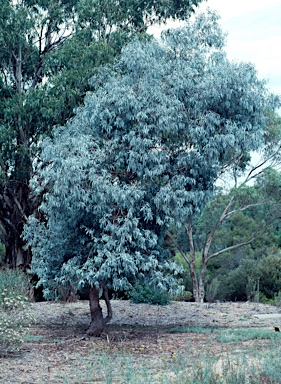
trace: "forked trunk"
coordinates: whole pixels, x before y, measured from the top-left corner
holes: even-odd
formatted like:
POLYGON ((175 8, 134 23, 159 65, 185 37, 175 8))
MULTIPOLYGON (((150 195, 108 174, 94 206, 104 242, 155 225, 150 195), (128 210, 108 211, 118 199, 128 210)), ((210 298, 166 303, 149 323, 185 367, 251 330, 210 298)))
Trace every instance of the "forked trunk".
POLYGON ((107 315, 104 319, 103 315, 99 300, 99 295, 100 289, 95 287, 90 287, 89 299, 91 318, 91 323, 89 328, 86 333, 91 336, 99 337, 103 331, 107 323, 111 320, 112 316, 112 311, 110 302, 108 294, 108 290, 107 287, 103 287, 103 293, 104 297, 107 307, 107 315))
POLYGON ((199 302, 203 303, 204 302, 205 294, 205 271, 201 269, 199 278, 199 282, 196 273, 195 269, 194 271, 194 265, 193 267, 191 263, 190 267, 192 280, 193 290, 193 295, 195 302, 199 302))
POLYGON ((199 295, 198 302, 204 303, 205 293, 205 270, 204 272, 201 268, 199 280, 199 295))
POLYGON ((200 302, 200 293, 196 267, 196 260, 195 249, 193 241, 193 235, 192 226, 190 225, 187 229, 188 239, 189 237, 190 253, 190 259, 189 263, 191 279, 192 279, 193 295, 195 302, 200 302))
POLYGON ((199 286, 197 276, 195 263, 190 262, 190 273, 192 281, 193 295, 193 299, 194 297, 195 302, 199 302, 200 301, 199 296, 200 298, 199 290, 199 286))

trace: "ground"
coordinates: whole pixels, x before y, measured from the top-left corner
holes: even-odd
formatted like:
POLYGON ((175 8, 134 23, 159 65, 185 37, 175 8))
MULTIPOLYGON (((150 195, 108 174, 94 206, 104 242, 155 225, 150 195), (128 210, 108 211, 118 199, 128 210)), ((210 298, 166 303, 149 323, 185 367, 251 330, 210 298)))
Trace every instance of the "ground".
MULTIPOLYGON (((179 302, 173 302, 167 306, 153 306, 145 304, 133 304, 128 301, 112 300, 113 317, 101 338, 89 338, 85 335, 85 331, 90 322, 89 306, 87 301, 78 301, 73 303, 45 302, 31 304, 31 309, 36 319, 36 323, 32 327, 20 353, 0 358, 0 383, 18 384, 61 383, 127 383, 123 379, 118 382, 118 371, 112 380, 108 380, 108 371, 103 373, 103 368, 108 362, 108 356, 112 356, 113 362, 118 360, 121 368, 126 363, 120 363, 120 356, 130 356, 132 360, 131 367, 148 360, 154 376, 160 372, 160 365, 167 367, 178 357, 188 353, 189 359, 206 353, 210 356, 218 356, 239 349, 263 348, 268 341, 263 340, 236 342, 222 344, 217 335, 218 330, 239 329, 264 329, 274 332, 273 327, 281 325, 280 309, 276 307, 254 303, 217 303, 207 304, 179 302), (185 327, 190 327, 190 331, 182 333, 185 327), (106 359, 105 364, 102 359, 106 359)), ((115 375, 111 371, 111 378, 115 375)), ((161 382, 154 379, 154 383, 161 382)), ((170 382, 175 382, 172 377, 170 382)))

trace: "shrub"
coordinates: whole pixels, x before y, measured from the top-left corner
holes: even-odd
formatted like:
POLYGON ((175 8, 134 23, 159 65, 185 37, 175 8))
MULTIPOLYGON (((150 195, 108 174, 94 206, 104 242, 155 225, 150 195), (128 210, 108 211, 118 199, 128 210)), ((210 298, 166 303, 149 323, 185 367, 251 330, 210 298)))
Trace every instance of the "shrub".
POLYGON ((215 300, 220 287, 220 283, 217 277, 215 277, 207 287, 206 292, 206 300, 209 302, 214 302, 214 300, 215 300))
POLYGON ((0 270, 0 354, 3 355, 19 350, 24 341, 24 337, 27 332, 32 319, 32 317, 28 309, 28 296, 29 288, 28 279, 21 271, 0 270))
POLYGON ((18 270, 7 270, 3 269, 2 271, 0 268, 0 292, 3 292, 4 289, 11 290, 15 290, 18 294, 23 295, 30 296, 31 286, 29 277, 22 272, 18 270))
POLYGON ((260 269, 260 287, 261 291, 265 294, 268 299, 274 299, 274 297, 281 289, 281 253, 272 255, 266 257, 261 261, 259 265, 260 269))
POLYGON ((275 293, 274 299, 274 303, 277 307, 281 307, 281 291, 279 291, 276 295, 275 293))
POLYGON ((169 304, 170 298, 169 294, 167 292, 159 290, 157 287, 154 287, 150 285, 146 286, 137 285, 131 292, 129 296, 132 302, 137 303, 145 303, 155 305, 165 305, 169 304))
POLYGON ((0 266, 3 266, 4 264, 5 257, 6 251, 4 244, 0 242, 0 266))
POLYGON ((179 294, 173 296, 170 298, 174 301, 184 301, 186 302, 191 301, 193 295, 192 292, 184 290, 184 291, 179 294))

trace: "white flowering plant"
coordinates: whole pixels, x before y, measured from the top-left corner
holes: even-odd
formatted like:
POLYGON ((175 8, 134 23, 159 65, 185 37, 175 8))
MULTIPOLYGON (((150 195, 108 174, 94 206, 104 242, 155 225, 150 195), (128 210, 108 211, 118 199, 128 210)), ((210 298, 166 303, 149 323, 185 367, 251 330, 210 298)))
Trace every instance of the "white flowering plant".
POLYGON ((26 276, 18 271, 0 271, 0 355, 5 355, 19 350, 23 343, 25 335, 29 330, 29 328, 33 321, 33 317, 29 309, 28 296, 28 282, 26 276))

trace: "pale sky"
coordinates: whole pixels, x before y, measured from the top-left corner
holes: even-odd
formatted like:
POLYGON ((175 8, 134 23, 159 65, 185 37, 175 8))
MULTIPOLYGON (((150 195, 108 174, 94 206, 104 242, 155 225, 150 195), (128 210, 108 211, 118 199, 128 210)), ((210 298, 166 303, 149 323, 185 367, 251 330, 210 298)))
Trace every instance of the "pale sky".
MULTIPOLYGON (((237 0, 233 1, 221 0, 206 0, 199 6, 199 12, 208 8, 212 10, 216 10, 221 17, 220 23, 224 32, 228 33, 226 50, 229 59, 249 62, 253 63, 258 71, 259 77, 267 80, 269 89, 275 93, 281 95, 281 0, 237 0)), ((160 29, 156 27, 156 35, 159 34, 160 29)))

